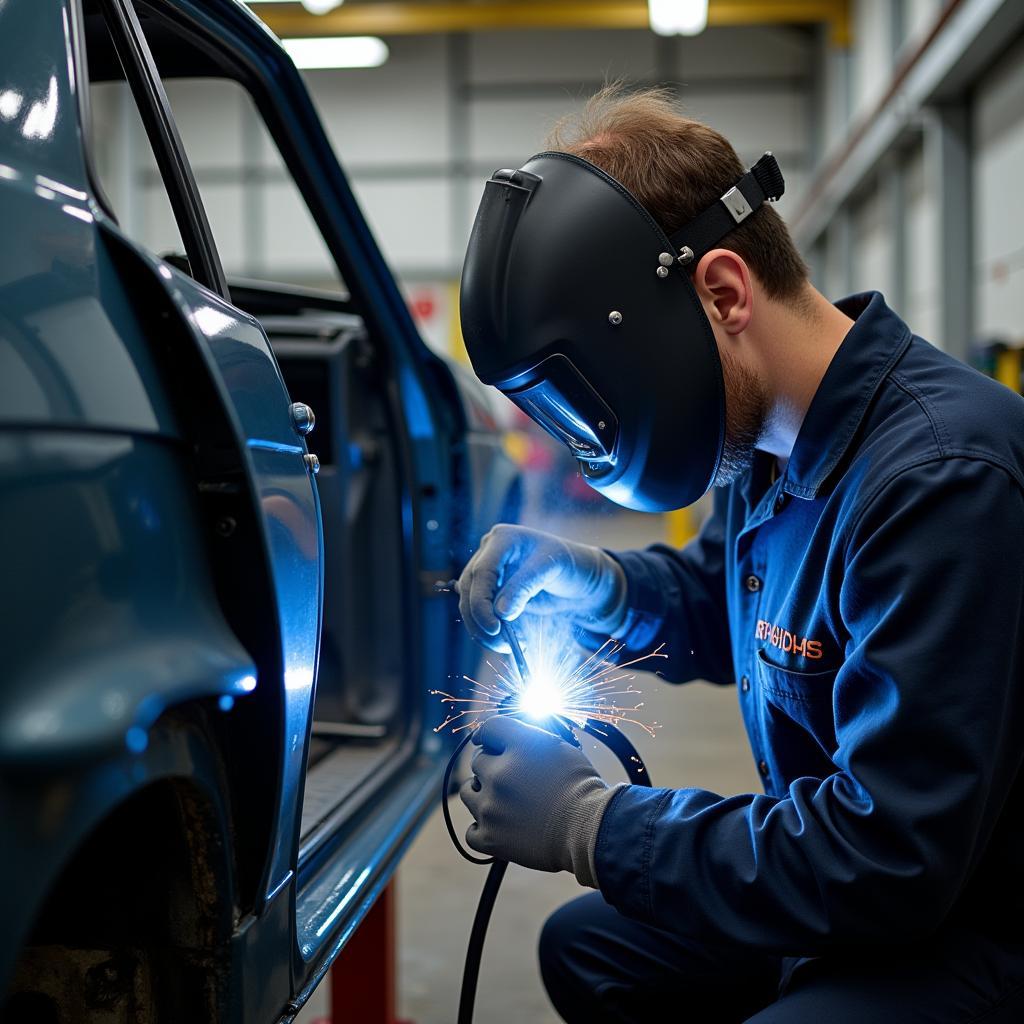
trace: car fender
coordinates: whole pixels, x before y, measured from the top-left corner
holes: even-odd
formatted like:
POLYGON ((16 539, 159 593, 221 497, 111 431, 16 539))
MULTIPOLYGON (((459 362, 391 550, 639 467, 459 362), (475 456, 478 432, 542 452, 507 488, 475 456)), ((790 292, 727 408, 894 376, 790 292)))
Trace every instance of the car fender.
POLYGON ((29 430, 0 432, 0 563, 5 566, 5 590, 16 597, 4 614, 5 682, 0 691, 0 769, 34 766, 45 771, 65 771, 71 761, 106 757, 126 749, 142 750, 149 727, 168 708, 197 697, 243 697, 256 687, 255 666, 220 613, 206 560, 192 483, 181 451, 161 440, 111 434, 29 430))

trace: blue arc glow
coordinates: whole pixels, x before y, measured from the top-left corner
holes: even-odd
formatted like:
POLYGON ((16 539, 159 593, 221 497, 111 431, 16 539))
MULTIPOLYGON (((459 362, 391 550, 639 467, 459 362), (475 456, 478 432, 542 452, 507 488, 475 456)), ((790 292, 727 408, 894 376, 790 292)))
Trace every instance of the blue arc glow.
POLYGON ((667 658, 662 645, 647 653, 619 663, 624 644, 611 639, 589 653, 582 651, 571 628, 553 616, 523 616, 515 622, 526 666, 522 678, 513 659, 486 662, 492 678, 460 677, 466 685, 460 692, 429 691, 440 698, 447 715, 434 732, 450 728, 453 733, 476 728, 495 715, 519 714, 541 725, 555 719, 581 728, 588 722, 605 722, 612 725, 634 724, 653 737, 659 724, 646 721, 639 690, 632 685, 639 665, 652 672, 658 660, 667 658))
POLYGON ((519 695, 518 702, 519 709, 530 718, 538 721, 545 720, 553 716, 565 714, 565 703, 563 689, 556 680, 543 673, 532 673, 519 695))

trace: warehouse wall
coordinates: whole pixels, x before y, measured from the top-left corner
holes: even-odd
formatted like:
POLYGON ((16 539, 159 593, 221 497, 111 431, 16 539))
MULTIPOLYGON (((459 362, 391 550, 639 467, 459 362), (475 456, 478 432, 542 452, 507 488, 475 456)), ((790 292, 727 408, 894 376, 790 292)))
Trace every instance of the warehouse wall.
MULTIPOLYGON (((609 78, 673 85, 687 111, 725 131, 747 162, 769 147, 780 157, 789 186, 779 211, 792 218, 801 212, 807 183, 842 156, 859 127, 870 123, 897 73, 929 39, 942 17, 943 0, 852 0, 852 45, 839 47, 823 30, 776 27, 712 28, 695 39, 662 39, 646 31, 499 32, 452 36, 392 37, 390 61, 378 69, 309 73, 307 79, 326 126, 389 261, 399 275, 427 338, 444 352, 457 346, 454 299, 462 256, 483 182, 496 167, 516 164, 541 147, 551 124, 609 78)), ((820 286, 831 298, 859 288, 878 287, 919 332, 962 354, 973 337, 1022 336, 1024 204, 1016 201, 1015 185, 1024 154, 1024 43, 1010 36, 999 58, 976 68, 942 103, 962 107, 970 165, 954 173, 945 165, 942 109, 910 110, 907 129, 813 236, 801 238, 820 286), (950 337, 948 269, 942 270, 951 210, 968 210, 969 330, 950 337)), ((229 273, 337 287, 330 260, 262 124, 240 88, 229 84, 173 83, 170 93, 229 273)), ((159 251, 180 247, 143 135, 116 89, 105 89, 95 106, 101 164, 124 224, 159 251)))
POLYGON ((970 355, 972 342, 996 337, 1024 342, 1024 206, 1013 198, 1024 157, 1024 42, 1020 23, 1009 36, 984 29, 979 34, 998 59, 967 61, 939 91, 933 104, 909 109, 901 93, 884 105, 896 75, 928 43, 938 30, 954 24, 954 16, 942 21, 945 6, 955 15, 970 15, 975 25, 1004 23, 1011 4, 962 2, 954 6, 935 0, 853 0, 851 46, 844 52, 821 39, 816 82, 818 108, 824 117, 822 167, 856 161, 858 137, 877 123, 876 114, 899 117, 906 123, 897 140, 853 186, 812 237, 798 232, 801 243, 815 254, 816 281, 829 296, 871 287, 880 289, 917 332, 964 357, 970 355), (963 210, 969 225, 954 253, 950 246, 963 210))
MULTIPOLYGON (((387 258, 402 280, 426 335, 441 351, 452 348, 455 283, 484 180, 499 166, 517 165, 541 148, 552 124, 608 79, 674 84, 687 111, 725 132, 748 163, 772 148, 785 169, 788 193, 778 208, 783 215, 797 203, 814 158, 819 121, 811 96, 817 31, 798 27, 713 28, 697 39, 662 39, 647 31, 494 32, 471 35, 390 38, 391 58, 380 69, 307 72, 314 101, 387 258)), ((327 286, 335 284, 323 246, 258 118, 241 89, 232 83, 170 83, 168 90, 228 273, 327 286)), ((101 170, 126 228, 160 252, 173 248, 176 232, 140 128, 126 132, 128 105, 117 88, 103 86, 94 104, 101 170)))
POLYGON ((975 300, 977 334, 982 338, 1002 338, 1024 344, 1024 204, 1020 197, 1020 184, 1024 162, 1024 39, 1019 39, 978 83, 973 100, 973 184, 975 300))

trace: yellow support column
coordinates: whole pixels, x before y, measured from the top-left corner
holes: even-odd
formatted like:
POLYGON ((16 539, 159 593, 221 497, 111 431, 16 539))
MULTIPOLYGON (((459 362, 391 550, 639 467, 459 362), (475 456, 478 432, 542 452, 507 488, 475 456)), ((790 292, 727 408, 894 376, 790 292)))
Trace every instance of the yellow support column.
POLYGON ((683 548, 697 533, 696 518, 692 506, 664 514, 667 543, 674 547, 683 548))

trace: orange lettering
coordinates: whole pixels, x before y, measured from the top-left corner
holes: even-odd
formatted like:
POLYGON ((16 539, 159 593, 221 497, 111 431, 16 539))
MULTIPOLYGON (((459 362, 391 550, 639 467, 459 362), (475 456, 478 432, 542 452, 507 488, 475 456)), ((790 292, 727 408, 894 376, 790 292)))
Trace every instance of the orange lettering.
POLYGON ((793 652, 798 656, 814 660, 822 659, 823 655, 823 642, 798 636, 779 626, 762 619, 756 621, 755 634, 756 639, 765 641, 787 653, 793 652))

